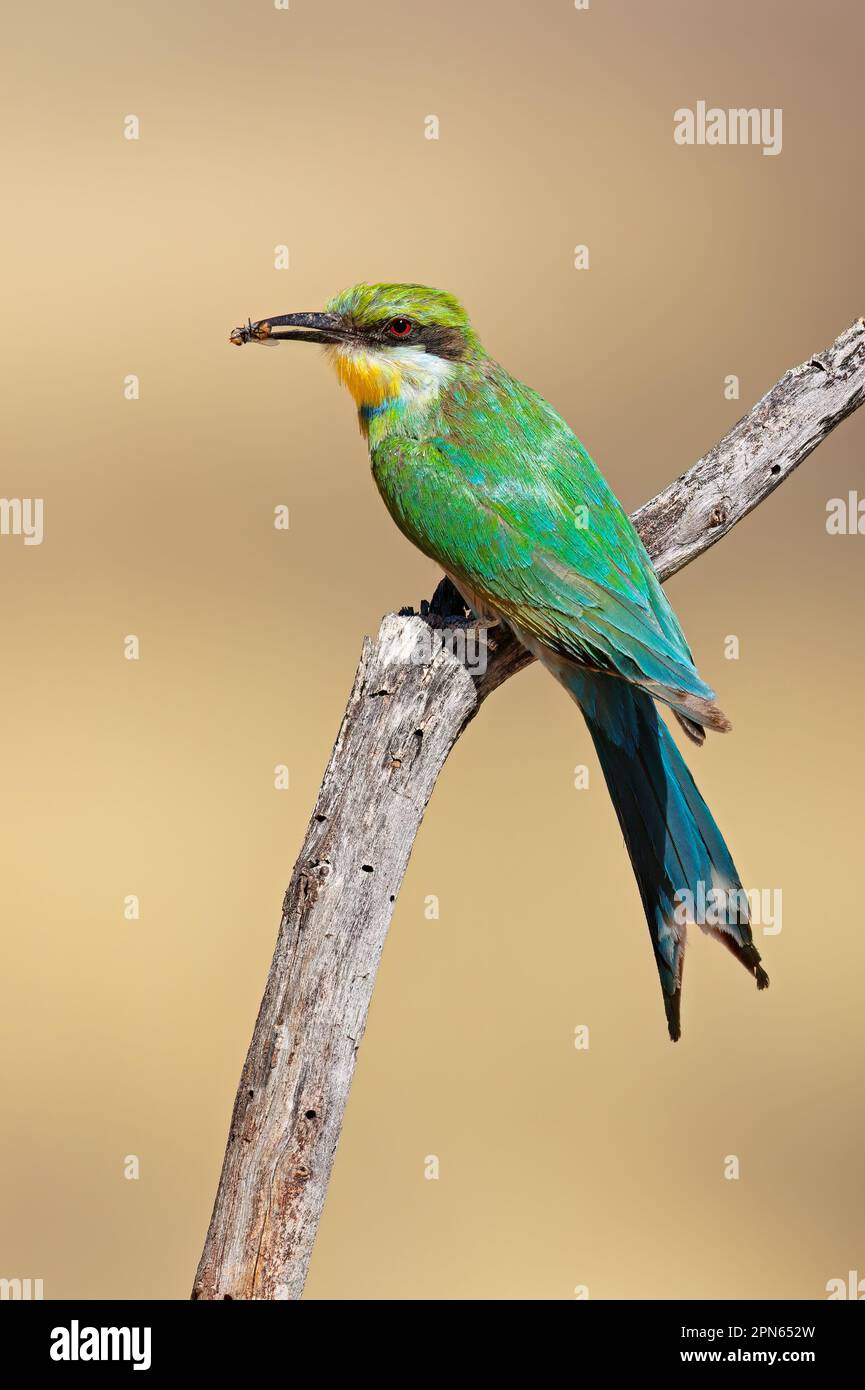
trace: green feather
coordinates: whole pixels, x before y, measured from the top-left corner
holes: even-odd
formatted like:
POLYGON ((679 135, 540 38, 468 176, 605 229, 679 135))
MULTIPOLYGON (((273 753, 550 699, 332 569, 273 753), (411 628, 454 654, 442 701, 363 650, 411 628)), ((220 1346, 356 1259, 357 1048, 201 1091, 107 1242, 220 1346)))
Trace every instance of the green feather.
POLYGON ((429 410, 424 437, 406 437, 399 414, 370 448, 374 478, 395 522, 414 543, 519 628, 557 654, 618 671, 622 675, 710 700, 711 692, 696 673, 685 638, 636 531, 579 440, 548 402, 488 358, 460 364, 429 410))

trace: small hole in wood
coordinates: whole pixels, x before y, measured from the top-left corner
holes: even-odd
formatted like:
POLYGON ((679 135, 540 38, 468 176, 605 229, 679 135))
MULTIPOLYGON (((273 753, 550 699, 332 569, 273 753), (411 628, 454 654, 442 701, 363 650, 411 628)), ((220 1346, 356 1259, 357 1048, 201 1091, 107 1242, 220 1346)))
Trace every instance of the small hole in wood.
POLYGON ((311 1120, 317 1118, 317 1113, 314 1109, 310 1109, 305 1112, 305 1117, 311 1120))
POLYGON ((781 470, 781 464, 775 464, 771 467, 770 471, 773 475, 777 475, 781 470))
POLYGON ((362 871, 369 873, 373 873, 374 869, 372 865, 366 864, 361 865, 362 871))

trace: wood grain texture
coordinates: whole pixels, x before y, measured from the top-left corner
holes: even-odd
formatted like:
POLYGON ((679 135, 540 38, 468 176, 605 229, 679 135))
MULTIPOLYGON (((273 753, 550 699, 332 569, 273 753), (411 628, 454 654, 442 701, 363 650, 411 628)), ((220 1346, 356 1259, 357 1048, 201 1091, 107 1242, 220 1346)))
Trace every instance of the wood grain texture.
MULTIPOLYGON (((387 615, 374 642, 366 638, 353 689, 285 899, 273 962, 238 1089, 217 1196, 192 1295, 202 1299, 298 1299, 302 1293, 384 941, 413 843, 439 773, 452 747, 487 695, 533 659, 504 627, 489 629, 487 669, 471 674, 441 640, 459 598, 446 580, 422 614, 387 615)), ((662 580, 677 571, 720 539, 783 482, 834 427, 865 401, 865 321, 859 320, 827 349, 786 374, 715 448, 632 517, 662 580)))
POLYGON ((665 580, 718 541, 783 482, 830 432, 865 401, 865 320, 859 319, 828 348, 789 372, 732 429, 726 437, 664 491, 638 510, 632 519, 661 578, 665 580))
POLYGON ((472 678, 420 616, 385 616, 375 643, 366 638, 351 695, 284 902, 276 949, 237 1095, 214 1213, 193 1296, 211 1299, 288 1299, 300 1296, 319 1219, 383 944, 411 848, 439 772, 459 732, 476 707, 477 695, 472 678))

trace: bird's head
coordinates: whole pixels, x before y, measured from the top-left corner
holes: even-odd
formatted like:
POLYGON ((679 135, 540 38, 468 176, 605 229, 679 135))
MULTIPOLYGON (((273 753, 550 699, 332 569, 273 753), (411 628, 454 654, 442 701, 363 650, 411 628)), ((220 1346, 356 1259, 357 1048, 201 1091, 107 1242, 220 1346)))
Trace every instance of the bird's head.
POLYGON ((250 341, 273 342, 288 339, 310 341, 326 348, 339 377, 362 409, 373 409, 390 400, 428 396, 456 371, 456 364, 476 358, 483 352, 461 304, 447 292, 412 284, 361 284, 337 294, 321 313, 282 314, 233 331, 230 341, 240 344, 250 341))

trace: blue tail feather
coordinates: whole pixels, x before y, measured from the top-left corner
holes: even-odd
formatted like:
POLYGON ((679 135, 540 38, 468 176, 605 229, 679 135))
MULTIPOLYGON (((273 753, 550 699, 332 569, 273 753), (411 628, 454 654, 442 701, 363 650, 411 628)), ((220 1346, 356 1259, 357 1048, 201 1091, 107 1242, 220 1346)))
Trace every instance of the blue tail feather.
POLYGON ((687 923, 696 920, 703 930, 725 944, 764 988, 769 982, 752 939, 746 896, 728 848, 651 696, 623 680, 570 665, 555 670, 582 710, 594 742, 636 876, 650 932, 661 983, 670 1036, 675 1041, 680 1035, 680 998, 687 923), (701 912, 708 898, 711 904, 722 900, 733 910, 701 912))

